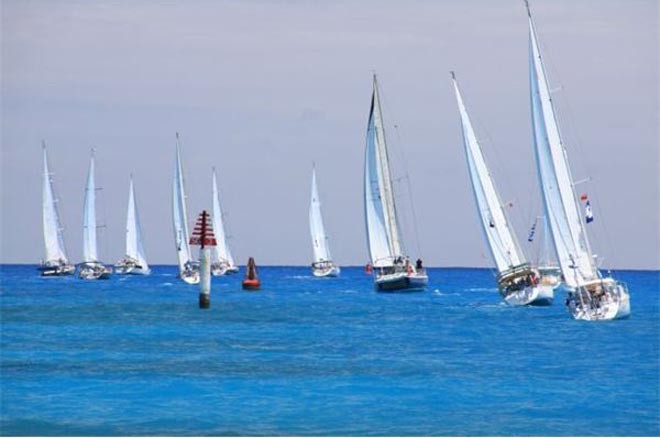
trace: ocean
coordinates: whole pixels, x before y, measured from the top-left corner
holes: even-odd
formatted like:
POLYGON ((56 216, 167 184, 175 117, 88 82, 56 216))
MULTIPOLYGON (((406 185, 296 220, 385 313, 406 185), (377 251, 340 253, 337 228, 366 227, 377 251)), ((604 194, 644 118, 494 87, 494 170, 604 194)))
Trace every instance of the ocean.
POLYGON ((213 278, 210 310, 198 309, 198 288, 177 280, 174 266, 156 266, 149 277, 116 276, 106 281, 39 277, 35 266, 5 265, 0 268, 1 338, 0 362, 1 380, 0 430, 3 435, 562 435, 660 435, 660 274, 656 271, 620 271, 616 276, 631 288, 631 318, 601 323, 573 321, 563 305, 565 293, 558 291, 553 306, 514 308, 501 303, 491 271, 484 269, 442 268, 429 270, 430 284, 425 292, 402 294, 378 294, 362 268, 343 268, 340 279, 314 279, 308 267, 261 267, 262 291, 245 293, 240 287, 241 275, 213 278))

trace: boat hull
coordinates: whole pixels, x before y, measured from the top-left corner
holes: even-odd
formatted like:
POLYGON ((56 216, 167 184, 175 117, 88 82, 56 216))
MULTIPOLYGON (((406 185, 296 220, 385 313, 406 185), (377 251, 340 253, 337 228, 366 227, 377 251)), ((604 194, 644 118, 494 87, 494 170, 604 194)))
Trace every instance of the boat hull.
POLYGON ((85 280, 106 280, 110 278, 113 272, 112 268, 101 263, 83 263, 78 266, 78 278, 85 280))
POLYGON ((552 286, 546 285, 538 285, 536 286, 526 287, 519 291, 512 292, 503 296, 504 300, 508 305, 515 306, 524 306, 528 305, 535 306, 548 306, 552 304, 554 296, 554 291, 552 286))
POLYGON ((317 268, 313 267, 312 272, 315 277, 338 277, 341 271, 340 267, 332 265, 328 268, 317 268))
POLYGON ((199 271, 194 271, 190 272, 184 272, 180 274, 180 277, 185 283, 190 284, 199 284, 200 280, 200 275, 199 271))
POLYGON ((375 287, 378 292, 406 292, 421 291, 425 289, 428 283, 428 275, 420 274, 394 273, 396 274, 387 274, 376 277, 375 283, 375 287))
POLYGON ((226 269, 226 275, 231 275, 236 274, 239 272, 239 268, 236 266, 231 266, 226 269))
POLYGON ((59 265, 55 266, 41 266, 39 269, 41 276, 49 277, 62 276, 73 275, 75 272, 75 266, 71 265, 59 265))
POLYGON ((140 266, 134 265, 120 264, 116 264, 114 270, 115 274, 122 275, 149 275, 152 271, 148 268, 144 268, 140 266))
POLYGON ((605 293, 597 300, 592 300, 588 302, 580 298, 580 294, 585 294, 586 288, 581 286, 569 293, 566 303, 569 312, 574 319, 586 321, 605 321, 628 318, 631 312, 629 292, 625 286, 610 279, 606 279, 603 283, 610 281, 612 285, 605 287, 605 293))

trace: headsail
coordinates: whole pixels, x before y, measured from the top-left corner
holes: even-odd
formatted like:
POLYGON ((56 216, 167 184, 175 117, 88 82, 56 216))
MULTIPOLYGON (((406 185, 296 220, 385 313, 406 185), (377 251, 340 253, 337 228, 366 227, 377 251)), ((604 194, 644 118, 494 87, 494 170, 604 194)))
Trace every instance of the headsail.
POLYGON ((525 260, 517 240, 511 229, 483 155, 461 95, 455 76, 452 71, 453 83, 462 124, 463 138, 473 191, 479 212, 483 230, 499 273, 516 266, 523 264, 525 260))
POLYGON ((573 287, 598 278, 599 274, 591 253, 588 240, 575 194, 565 149, 562 143, 545 71, 538 44, 535 29, 528 6, 530 45, 530 92, 533 130, 538 173, 547 220, 551 231, 558 260, 567 285, 573 287))
POLYGON ((131 177, 130 181, 126 228, 126 255, 137 261, 140 266, 145 270, 148 270, 148 266, 142 242, 140 223, 136 205, 134 190, 133 178, 131 177))
POLYGON ((229 249, 226 237, 222 212, 219 197, 219 192, 217 187, 216 174, 215 169, 213 169, 213 189, 213 201, 212 199, 213 206, 212 223, 217 245, 212 248, 212 263, 225 263, 229 266, 234 266, 234 261, 229 249))
POLYGON ((327 236, 325 232, 321 211, 321 204, 319 198, 316 180, 315 168, 312 175, 312 187, 310 208, 309 212, 310 230, 313 245, 314 257, 314 262, 330 261, 332 260, 329 248, 327 236))
POLYGON ((367 131, 365 155, 364 188, 365 215, 369 250, 373 266, 391 266, 395 258, 403 255, 401 238, 396 211, 383 123, 376 76, 374 75, 372 98, 367 131))
POLYGON ((173 198, 172 206, 173 210, 173 217, 174 235, 177 253, 179 269, 180 273, 184 271, 184 267, 187 263, 192 261, 191 253, 189 243, 189 232, 186 213, 187 212, 182 165, 181 162, 179 137, 177 132, 175 173, 173 181, 173 190, 172 194, 173 198))
POLYGON ((63 238, 63 234, 56 202, 50 173, 48 164, 48 160, 45 142, 42 143, 43 155, 43 183, 42 198, 43 228, 45 247, 45 256, 44 263, 61 261, 65 264, 68 263, 63 238))
POLYGON ((95 205, 96 192, 95 181, 95 161, 94 150, 92 150, 89 169, 85 192, 84 205, 83 228, 83 262, 90 262, 98 261, 97 246, 97 231, 95 205))

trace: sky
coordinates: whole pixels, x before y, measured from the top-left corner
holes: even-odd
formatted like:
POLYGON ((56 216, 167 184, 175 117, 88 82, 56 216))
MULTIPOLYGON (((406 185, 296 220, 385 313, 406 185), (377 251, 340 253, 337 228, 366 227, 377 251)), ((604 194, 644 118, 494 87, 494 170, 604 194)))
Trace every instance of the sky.
MULTIPOLYGON (((401 220, 408 252, 431 266, 492 266, 479 225, 463 150, 460 123, 449 74, 454 69, 502 199, 513 203, 508 212, 529 255, 537 251, 526 244, 528 230, 541 209, 533 155, 529 100, 527 16, 522 0, 370 1, 69 1, 1 0, 1 125, 0 263, 39 263, 44 253, 41 220, 41 140, 46 140, 69 258, 76 263, 81 257, 83 195, 91 148, 95 147, 99 221, 104 225, 99 238, 100 259, 111 264, 123 257, 129 174, 133 174, 147 257, 151 264, 176 264, 171 205, 176 132, 180 133, 190 221, 203 209, 211 209, 211 167, 216 167, 230 244, 239 264, 254 256, 258 264, 311 264, 312 252, 308 221, 312 163, 316 168, 325 224, 335 262, 344 265, 362 265, 367 261, 362 192, 364 146, 373 72, 378 75, 401 220)), ((659 217, 658 6, 656 0, 531 0, 532 9, 573 174, 579 192, 589 194, 596 220, 587 227, 592 247, 607 268, 660 269, 659 217)))

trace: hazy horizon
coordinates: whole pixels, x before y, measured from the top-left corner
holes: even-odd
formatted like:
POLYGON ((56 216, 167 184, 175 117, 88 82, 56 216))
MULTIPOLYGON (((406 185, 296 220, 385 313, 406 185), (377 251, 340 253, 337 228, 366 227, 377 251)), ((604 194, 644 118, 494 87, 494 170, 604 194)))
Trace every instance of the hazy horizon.
MULTIPOLYGON (((175 132, 180 132, 190 226, 202 209, 211 209, 211 167, 216 168, 230 246, 239 265, 253 255, 259 265, 309 265, 312 255, 308 218, 312 166, 315 162, 324 220, 335 262, 344 266, 362 266, 367 260, 362 199, 362 167, 373 70, 377 72, 382 93, 388 141, 395 174, 398 207, 410 256, 423 258, 428 267, 492 267, 479 224, 463 150, 459 117, 448 72, 454 70, 502 199, 514 202, 510 212, 521 245, 531 257, 537 249, 527 247, 527 234, 541 207, 532 147, 529 104, 527 19, 523 1, 363 2, 254 1, 112 2, 5 0, 1 3, 2 90, 0 263, 38 263, 44 255, 41 218, 42 138, 46 141, 69 259, 78 263, 82 250, 82 205, 91 147, 96 149, 96 184, 103 189, 96 204, 99 222, 106 225, 99 237, 100 260, 111 264, 122 258, 129 175, 133 175, 147 258, 151 264, 176 264, 171 212, 171 191, 175 154, 175 132)), ((589 194, 596 220, 587 226, 591 245, 609 268, 647 270, 660 268, 658 149, 658 5, 654 0, 535 1, 531 3, 573 176, 581 193, 589 194)))

